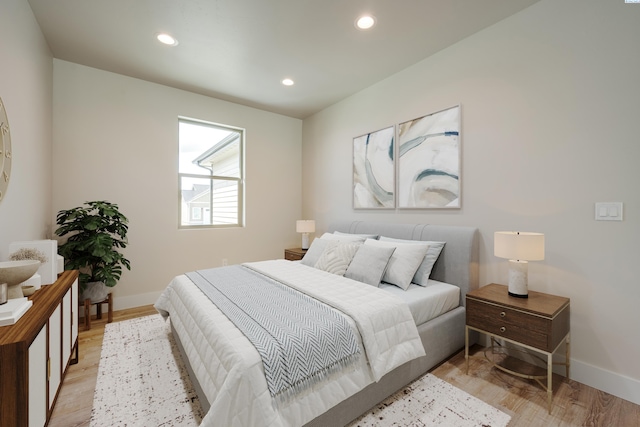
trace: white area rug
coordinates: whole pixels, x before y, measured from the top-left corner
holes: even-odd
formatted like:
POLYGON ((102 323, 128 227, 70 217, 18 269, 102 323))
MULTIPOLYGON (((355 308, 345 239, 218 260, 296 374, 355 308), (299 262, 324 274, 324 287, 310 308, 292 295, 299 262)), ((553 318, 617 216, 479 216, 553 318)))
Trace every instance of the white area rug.
POLYGON ((414 427, 425 426, 478 427, 504 427, 510 422, 510 416, 431 374, 427 374, 388 398, 359 419, 353 422, 350 427, 410 426, 414 427))
MULTIPOLYGON (((94 427, 137 426, 153 427, 162 426, 198 426, 204 416, 170 330, 169 322, 165 323, 159 315, 155 315, 110 324, 106 326, 90 425, 94 427)), ((511 417, 429 373, 378 405, 368 413, 352 423, 352 427, 422 426, 481 427, 506 427, 511 417)))
POLYGON ((198 426, 204 416, 186 369, 179 355, 179 351, 170 331, 170 324, 163 321, 159 314, 110 324, 106 325, 93 404, 90 427, 140 426, 150 427, 163 426, 198 426))

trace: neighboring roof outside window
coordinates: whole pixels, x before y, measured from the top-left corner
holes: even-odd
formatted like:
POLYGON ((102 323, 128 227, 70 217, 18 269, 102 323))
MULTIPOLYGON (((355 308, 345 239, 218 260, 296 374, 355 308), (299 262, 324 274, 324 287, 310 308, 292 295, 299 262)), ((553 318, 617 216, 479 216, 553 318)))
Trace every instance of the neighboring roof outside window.
POLYGON ((221 175, 239 177, 239 165, 237 162, 240 146, 240 133, 232 133, 193 160, 193 163, 201 167, 207 168, 211 170, 213 175, 221 175), (226 170, 227 173, 213 173, 216 165, 222 165, 231 158, 237 164, 238 170, 231 171, 226 170))

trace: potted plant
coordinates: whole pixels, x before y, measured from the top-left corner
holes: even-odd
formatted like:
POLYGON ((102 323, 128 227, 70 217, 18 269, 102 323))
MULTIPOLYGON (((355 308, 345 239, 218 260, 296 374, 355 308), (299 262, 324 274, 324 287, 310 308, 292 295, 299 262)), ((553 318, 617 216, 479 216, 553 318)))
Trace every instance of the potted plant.
POLYGON ((55 234, 61 237, 69 235, 67 241, 58 247, 58 253, 65 258, 65 270, 79 270, 79 285, 83 295, 82 299, 89 298, 94 302, 103 301, 107 296, 110 288, 116 285, 122 274, 122 266, 130 270, 130 261, 123 256, 118 250, 127 246, 128 219, 120 212, 117 205, 104 201, 85 202, 83 206, 58 212, 56 222, 59 227, 55 230, 55 234))

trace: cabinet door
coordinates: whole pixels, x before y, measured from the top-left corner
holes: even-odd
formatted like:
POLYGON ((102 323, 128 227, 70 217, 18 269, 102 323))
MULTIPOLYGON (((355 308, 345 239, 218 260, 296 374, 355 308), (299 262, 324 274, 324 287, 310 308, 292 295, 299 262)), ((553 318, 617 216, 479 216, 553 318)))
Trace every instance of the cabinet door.
POLYGON ((28 376, 28 389, 29 395, 28 399, 29 427, 40 427, 44 426, 46 422, 48 406, 47 399, 47 346, 47 327, 44 326, 30 346, 28 352, 28 367, 29 371, 28 376))
POLYGON ((71 340, 72 330, 72 316, 72 292, 70 288, 63 297, 62 306, 62 370, 66 369, 68 363, 71 355, 72 339, 71 340))
POLYGON ((61 370, 62 354, 61 343, 62 339, 61 334, 62 322, 61 324, 62 314, 62 307, 60 303, 49 319, 48 325, 49 333, 49 389, 49 399, 48 401, 49 409, 51 409, 56 396, 57 391, 60 385, 61 379, 61 370))

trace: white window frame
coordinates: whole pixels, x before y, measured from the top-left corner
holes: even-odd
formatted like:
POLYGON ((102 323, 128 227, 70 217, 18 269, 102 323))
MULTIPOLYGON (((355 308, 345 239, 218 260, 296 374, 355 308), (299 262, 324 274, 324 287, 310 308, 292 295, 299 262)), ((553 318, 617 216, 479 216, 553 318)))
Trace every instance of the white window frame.
MULTIPOLYGON (((178 126, 183 122, 220 129, 233 132, 239 134, 239 149, 238 158, 239 165, 238 177, 228 176, 198 174, 186 173, 181 173, 178 166, 178 229, 203 229, 244 227, 245 221, 244 201, 245 187, 245 129, 186 117, 178 117, 178 126), (191 212, 191 206, 184 210, 182 188, 182 182, 183 178, 192 178, 208 180, 212 182, 219 181, 225 181, 234 182, 237 186, 237 217, 235 223, 215 224, 182 224, 182 218, 183 212, 191 212)), ((211 220, 214 216, 216 211, 210 203, 209 216, 211 220)), ((178 137, 178 156, 180 156, 180 142, 178 137)), ((202 209, 201 219, 204 219, 205 208, 202 209)))

